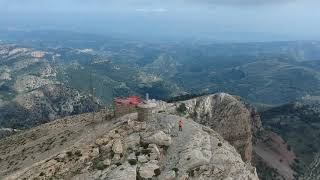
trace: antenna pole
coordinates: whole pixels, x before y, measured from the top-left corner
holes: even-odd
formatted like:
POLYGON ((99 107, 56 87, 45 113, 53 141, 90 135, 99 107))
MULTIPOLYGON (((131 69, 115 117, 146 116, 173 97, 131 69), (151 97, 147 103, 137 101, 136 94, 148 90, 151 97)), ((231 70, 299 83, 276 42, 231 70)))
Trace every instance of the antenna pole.
POLYGON ((92 118, 92 122, 96 121, 95 120, 95 109, 94 105, 95 107, 94 102, 94 95, 93 80, 93 69, 92 71, 93 67, 93 63, 91 61, 90 66, 90 86, 91 94, 91 98, 93 105, 92 118))

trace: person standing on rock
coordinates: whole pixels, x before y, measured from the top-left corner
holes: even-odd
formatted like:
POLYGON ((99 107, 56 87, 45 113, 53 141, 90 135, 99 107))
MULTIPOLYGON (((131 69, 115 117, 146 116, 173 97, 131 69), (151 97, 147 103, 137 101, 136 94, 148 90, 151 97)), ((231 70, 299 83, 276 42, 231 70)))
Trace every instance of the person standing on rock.
POLYGON ((183 123, 181 118, 178 123, 179 127, 179 131, 183 131, 182 130, 183 123))

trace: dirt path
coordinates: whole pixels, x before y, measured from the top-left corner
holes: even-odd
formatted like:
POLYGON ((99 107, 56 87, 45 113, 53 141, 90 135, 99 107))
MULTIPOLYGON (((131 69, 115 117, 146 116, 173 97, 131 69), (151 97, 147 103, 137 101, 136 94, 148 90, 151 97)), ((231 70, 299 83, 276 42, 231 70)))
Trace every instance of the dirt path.
POLYGON ((186 144, 194 134, 194 128, 192 128, 193 124, 190 120, 186 119, 183 120, 183 130, 179 131, 178 123, 180 119, 180 117, 173 117, 172 119, 174 126, 171 132, 172 142, 172 143, 169 148, 167 154, 167 158, 166 163, 164 166, 166 171, 170 171, 171 170, 175 167, 177 167, 177 164, 174 164, 179 162, 180 156, 181 153, 186 150, 186 144), (177 157, 176 154, 180 154, 177 157))

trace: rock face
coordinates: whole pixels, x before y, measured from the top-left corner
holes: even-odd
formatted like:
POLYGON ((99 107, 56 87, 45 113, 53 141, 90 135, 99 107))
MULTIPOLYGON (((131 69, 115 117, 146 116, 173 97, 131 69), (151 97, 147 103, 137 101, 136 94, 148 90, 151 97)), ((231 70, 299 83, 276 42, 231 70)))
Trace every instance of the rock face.
POLYGON ((192 180, 231 179, 258 180, 255 168, 248 163, 243 162, 242 158, 235 148, 222 138, 218 133, 195 122, 190 119, 185 120, 183 131, 178 131, 177 124, 181 117, 173 115, 163 114, 155 114, 154 118, 147 123, 145 128, 141 128, 141 122, 137 121, 137 114, 130 114, 105 125, 98 124, 96 130, 91 132, 101 132, 100 136, 92 136, 86 133, 85 137, 89 136, 88 141, 82 140, 83 144, 78 141, 67 149, 48 158, 33 164, 24 169, 16 170, 8 174, 3 178, 12 179, 78 179, 81 177, 85 179, 126 180, 147 179, 162 180, 187 179, 192 180), (109 149, 104 147, 109 145, 109 149), (119 153, 122 148, 121 154, 114 154, 119 153))
POLYGON ((301 179, 308 180, 313 180, 320 179, 320 155, 319 153, 315 156, 314 160, 309 167, 306 172, 303 178, 301 179))
POLYGON ((261 118, 259 113, 255 107, 249 103, 245 101, 240 98, 238 98, 246 107, 249 110, 251 119, 251 125, 253 137, 254 139, 252 140, 256 141, 256 137, 255 136, 260 133, 260 132, 264 130, 262 126, 261 118))
POLYGON ((213 129, 219 133, 224 139, 230 142, 238 151, 241 155, 244 161, 250 162, 252 157, 252 139, 254 131, 258 131, 261 127, 261 122, 259 117, 254 108, 250 107, 246 104, 235 97, 231 95, 223 93, 216 94, 210 95, 196 98, 189 100, 176 103, 176 107, 178 107, 182 104, 184 104, 186 108, 185 113, 199 123, 207 126, 213 129))

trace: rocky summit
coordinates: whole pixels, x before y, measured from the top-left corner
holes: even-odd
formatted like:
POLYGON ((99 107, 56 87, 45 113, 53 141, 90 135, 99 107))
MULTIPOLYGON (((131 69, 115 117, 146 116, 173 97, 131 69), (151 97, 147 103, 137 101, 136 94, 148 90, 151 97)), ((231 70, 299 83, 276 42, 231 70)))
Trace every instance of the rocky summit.
POLYGON ((244 102, 237 97, 224 93, 218 93, 216 94, 208 95, 199 97, 184 101, 174 103, 173 107, 174 106, 177 111, 183 114, 187 117, 191 117, 197 122, 201 124, 209 127, 213 129, 218 132, 221 136, 236 148, 241 155, 244 161, 250 162, 252 158, 252 146, 253 136, 256 132, 261 130, 261 123, 260 118, 255 109, 248 104, 244 102), (180 108, 182 107, 186 109, 180 108))
POLYGON ((244 162, 236 149, 217 132, 208 127, 199 124, 191 118, 183 118, 183 130, 179 132, 178 123, 181 118, 168 110, 157 111, 143 121, 139 121, 137 113, 132 113, 116 118, 106 120, 107 113, 103 112, 79 115, 62 119, 25 131, 15 134, 0 141, 0 175, 2 179, 82 179, 133 180, 139 179, 180 180, 192 179, 196 180, 229 179, 258 180, 256 169, 248 162, 244 162), (91 115, 95 115, 94 122, 91 115))

